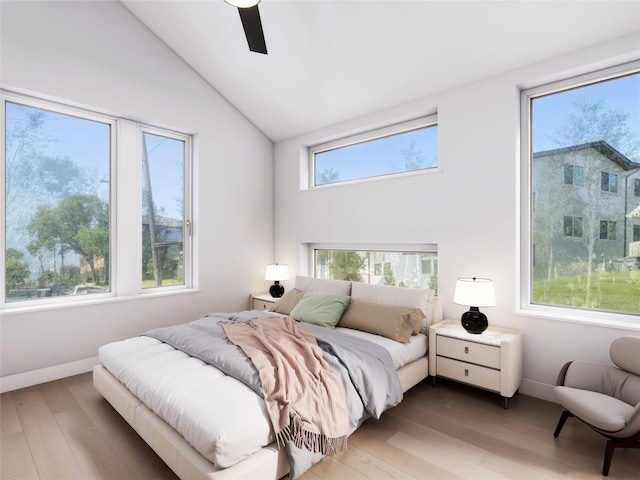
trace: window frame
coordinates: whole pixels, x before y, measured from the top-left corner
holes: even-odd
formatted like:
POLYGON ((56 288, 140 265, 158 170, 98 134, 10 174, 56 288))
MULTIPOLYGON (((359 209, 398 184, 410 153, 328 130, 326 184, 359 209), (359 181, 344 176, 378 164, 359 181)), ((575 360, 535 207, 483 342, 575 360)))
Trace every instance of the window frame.
POLYGON ((634 61, 573 77, 569 77, 549 83, 520 88, 520 158, 518 164, 519 181, 518 188, 518 214, 517 266, 516 313, 521 315, 574 323, 588 324, 634 330, 640 326, 640 316, 628 313, 573 308, 568 306, 560 306, 533 304, 531 300, 532 284, 531 275, 533 266, 532 235, 533 208, 532 189, 533 155, 531 145, 531 133, 532 121, 531 102, 535 98, 589 85, 595 83, 629 75, 640 73, 640 61, 634 61))
MULTIPOLYGON (((0 225, 0 247, 2 251, 0 262, 1 276, 0 309, 3 313, 17 313, 35 310, 43 310, 123 300, 184 292, 192 292, 195 284, 193 224, 194 200, 193 184, 194 152, 195 135, 147 122, 143 122, 116 115, 99 109, 16 89, 0 88, 0 113, 5 119, 7 102, 9 102, 98 122, 110 124, 110 169, 109 201, 110 241, 109 246, 110 292, 81 296, 62 296, 7 302, 5 286, 6 265, 5 204, 0 207, 0 214, 3 219, 0 225), (142 250, 141 203, 142 181, 141 176, 142 130, 185 141, 184 243, 185 285, 157 287, 152 289, 143 289, 141 276, 142 250), (136 248, 131 248, 131 241, 136 241, 136 248)), ((6 126, 0 129, 0 141, 2 145, 2 161, 0 167, 0 195, 5 199, 6 189, 6 126)))
POLYGON ((308 168, 307 189, 316 189, 364 182, 377 181, 383 179, 396 178, 409 175, 415 175, 440 171, 439 157, 435 166, 421 169, 389 173, 316 185, 315 180, 316 165, 315 156, 320 153, 365 143, 400 134, 431 127, 438 128, 437 113, 407 121, 379 128, 313 145, 307 148, 307 164, 308 168))
MULTIPOLYGON (((438 244, 433 243, 415 244, 361 244, 325 243, 309 243, 304 245, 308 262, 308 272, 310 272, 310 276, 315 278, 316 271, 315 266, 315 250, 352 251, 385 252, 404 253, 402 252, 413 253, 435 253, 437 263, 439 264, 438 251, 438 244)), ((435 272, 432 271, 429 275, 436 275, 436 282, 438 279, 439 265, 438 265, 435 272)), ((439 292, 439 281, 434 290, 439 292)), ((403 288, 415 288, 413 287, 400 287, 403 288)))

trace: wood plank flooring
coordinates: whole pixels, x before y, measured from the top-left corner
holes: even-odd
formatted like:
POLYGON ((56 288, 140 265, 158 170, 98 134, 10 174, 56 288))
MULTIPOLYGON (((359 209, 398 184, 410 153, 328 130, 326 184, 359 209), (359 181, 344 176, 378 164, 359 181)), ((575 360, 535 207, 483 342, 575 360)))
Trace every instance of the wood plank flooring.
MULTIPOLYGON (((346 451, 325 459, 302 476, 300 480, 369 480, 386 479, 499 480, 596 479, 601 477, 605 440, 576 419, 570 419, 557 440, 552 434, 561 411, 559 405, 519 394, 511 400, 509 410, 504 410, 498 395, 439 379, 436 388, 426 381, 408 391, 402 404, 386 412, 379 421, 369 420, 351 436, 346 451)), ((176 476, 137 435, 93 387, 91 373, 80 375, 0 395, 0 479, 5 480, 32 479, 95 479, 176 480, 176 476)), ((615 451, 608 479, 640 480, 640 448, 615 451)))

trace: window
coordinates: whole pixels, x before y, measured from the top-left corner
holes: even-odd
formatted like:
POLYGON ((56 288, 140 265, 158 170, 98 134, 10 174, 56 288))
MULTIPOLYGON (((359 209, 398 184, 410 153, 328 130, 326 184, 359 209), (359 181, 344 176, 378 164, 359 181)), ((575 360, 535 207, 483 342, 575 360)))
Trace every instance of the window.
POLYGON ((611 221, 601 220, 600 223, 600 239, 611 240, 616 240, 617 233, 617 226, 615 221, 611 221))
POLYGON ((71 302, 80 299, 133 295, 148 287, 190 287, 190 246, 185 227, 190 209, 188 186, 191 140, 189 136, 62 104, 2 91, 5 147, 3 154, 4 189, 6 201, 2 204, 3 290, 3 304, 13 307, 71 302), (129 239, 142 237, 142 249, 120 247, 115 233, 119 224, 129 239), (127 173, 118 177, 142 178, 142 184, 128 181, 116 185, 115 169, 127 173), (127 227, 138 223, 142 220, 139 233, 127 227), (128 279, 141 278, 137 286, 128 279))
POLYGON ((143 288, 148 288, 184 284, 184 215, 183 211, 184 199, 185 140, 144 132, 142 136, 142 241, 143 261, 142 280, 143 288))
POLYGON ((639 321, 640 261, 640 247, 637 243, 639 218, 635 212, 640 202, 634 201, 640 164, 640 62, 529 90, 522 93, 523 131, 523 184, 521 236, 522 247, 521 304, 524 309, 542 311, 556 317, 598 321, 639 321), (581 188, 564 188, 563 184, 577 186, 581 188))
POLYGON ((574 165, 568 164, 564 166, 564 183, 570 185, 583 186, 583 167, 574 165))
POLYGON ((437 248, 432 245, 417 246, 405 251, 401 250, 353 249, 314 246, 313 253, 313 271, 316 278, 343 280, 415 288, 431 288, 437 292, 438 284, 437 271, 437 248))
POLYGON ((636 178, 635 180, 634 178, 634 196, 640 197, 640 178, 636 178))
POLYGON ((423 171, 436 168, 438 164, 437 147, 437 128, 435 116, 424 119, 409 122, 324 144, 315 146, 310 149, 311 174, 310 185, 317 186, 408 172, 423 171))
POLYGON ((582 237, 582 218, 580 217, 564 216, 564 236, 569 237, 582 237))
POLYGON ((640 225, 633 225, 633 242, 640 242, 640 225))
POLYGON ((601 172, 601 187, 602 191, 606 191, 614 193, 618 192, 618 177, 616 174, 612 174, 607 172, 601 172))

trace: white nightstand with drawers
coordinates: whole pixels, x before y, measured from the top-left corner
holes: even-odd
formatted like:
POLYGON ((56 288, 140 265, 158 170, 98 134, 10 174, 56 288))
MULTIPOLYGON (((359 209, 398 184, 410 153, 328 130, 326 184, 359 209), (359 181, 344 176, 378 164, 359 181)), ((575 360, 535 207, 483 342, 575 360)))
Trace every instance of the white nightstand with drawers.
POLYGON ((434 387, 436 375, 499 393, 504 399, 504 408, 508 409, 508 400, 513 396, 520 386, 522 378, 522 333, 516 330, 490 326, 481 334, 473 334, 466 332, 458 320, 447 319, 430 326, 429 331, 429 370, 434 387))
POLYGON ((254 293, 250 295, 249 306, 250 310, 267 310, 273 306, 278 299, 273 297, 267 292, 263 292, 259 293, 254 293))

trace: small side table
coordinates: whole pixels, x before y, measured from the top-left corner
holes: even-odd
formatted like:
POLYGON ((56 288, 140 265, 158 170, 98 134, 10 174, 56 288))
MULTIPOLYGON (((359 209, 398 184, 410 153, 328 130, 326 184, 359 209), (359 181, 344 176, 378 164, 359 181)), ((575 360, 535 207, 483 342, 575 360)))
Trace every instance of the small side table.
POLYGON ((277 298, 272 297, 268 292, 262 292, 260 293, 256 293, 250 294, 249 309, 252 310, 267 310, 273 306, 276 302, 277 298))
POLYGON ((498 393, 503 397, 503 407, 507 409, 509 400, 519 388, 522 380, 522 367, 523 345, 521 332, 511 329, 491 326, 481 334, 469 334, 461 325, 459 320, 446 319, 429 327, 429 370, 434 387, 436 376, 440 376, 498 393))

